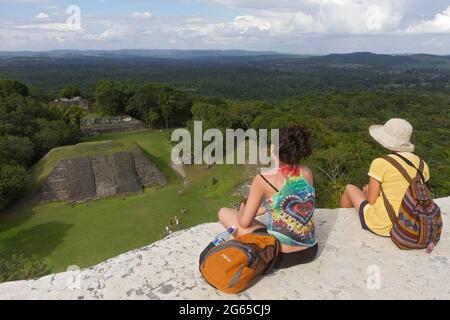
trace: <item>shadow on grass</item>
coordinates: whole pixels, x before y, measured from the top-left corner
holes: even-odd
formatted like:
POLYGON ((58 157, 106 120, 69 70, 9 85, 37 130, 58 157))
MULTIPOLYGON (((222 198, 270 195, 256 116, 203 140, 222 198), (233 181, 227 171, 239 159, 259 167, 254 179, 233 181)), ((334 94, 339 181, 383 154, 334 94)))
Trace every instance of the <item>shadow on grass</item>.
POLYGON ((28 229, 19 231, 13 236, 0 241, 1 252, 0 257, 8 258, 15 254, 16 255, 22 255, 26 257, 36 256, 40 258, 47 258, 62 241, 65 236, 72 225, 58 222, 49 222, 37 225, 28 229))

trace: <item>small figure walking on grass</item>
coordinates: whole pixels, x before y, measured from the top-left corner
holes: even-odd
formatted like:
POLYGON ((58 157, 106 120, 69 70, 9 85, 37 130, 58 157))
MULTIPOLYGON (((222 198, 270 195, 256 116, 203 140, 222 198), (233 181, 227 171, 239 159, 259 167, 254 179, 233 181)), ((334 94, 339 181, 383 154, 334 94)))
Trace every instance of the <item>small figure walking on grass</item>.
POLYGON ((179 225, 179 221, 177 216, 173 216, 170 221, 170 223, 172 226, 175 225, 179 225))
POLYGON ((171 234, 172 234, 172 232, 167 225, 165 228, 165 236, 167 236, 171 234))

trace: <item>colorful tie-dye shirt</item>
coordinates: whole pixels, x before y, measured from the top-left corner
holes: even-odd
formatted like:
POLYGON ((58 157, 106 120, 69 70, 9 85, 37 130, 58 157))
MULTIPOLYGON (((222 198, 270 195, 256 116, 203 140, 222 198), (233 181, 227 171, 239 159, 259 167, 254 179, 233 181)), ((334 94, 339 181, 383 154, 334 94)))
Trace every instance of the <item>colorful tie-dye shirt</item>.
POLYGON ((315 190, 311 185, 304 177, 300 166, 285 166, 279 169, 285 180, 283 187, 267 201, 265 206, 269 213, 268 232, 276 237, 281 243, 292 246, 300 246, 311 247, 316 245, 317 241, 314 223, 312 219, 315 207, 315 190))

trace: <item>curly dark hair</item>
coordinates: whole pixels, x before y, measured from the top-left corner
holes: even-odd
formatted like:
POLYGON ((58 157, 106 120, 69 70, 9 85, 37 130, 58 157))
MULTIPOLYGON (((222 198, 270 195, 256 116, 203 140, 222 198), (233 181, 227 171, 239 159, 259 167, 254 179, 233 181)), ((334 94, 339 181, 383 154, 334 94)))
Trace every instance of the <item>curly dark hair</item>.
POLYGON ((311 134, 309 130, 303 127, 299 126, 293 126, 295 127, 281 128, 279 130, 279 160, 287 164, 292 165, 299 163, 301 159, 306 158, 311 155, 312 150, 310 142, 310 138, 311 134))

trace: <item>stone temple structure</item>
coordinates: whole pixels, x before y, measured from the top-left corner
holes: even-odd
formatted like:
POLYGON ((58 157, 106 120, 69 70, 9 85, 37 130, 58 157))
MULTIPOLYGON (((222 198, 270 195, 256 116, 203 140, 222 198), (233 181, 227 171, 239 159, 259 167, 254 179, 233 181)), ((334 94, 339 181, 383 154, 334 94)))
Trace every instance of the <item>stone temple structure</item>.
POLYGON ((60 160, 43 184, 37 191, 34 197, 34 202, 63 201, 70 201, 74 202, 102 198, 112 196, 118 194, 127 194, 141 192, 146 187, 166 185, 168 181, 166 176, 159 170, 141 150, 118 152, 113 154, 60 160))
POLYGON ((205 282, 198 271, 198 255, 214 236, 224 229, 216 223, 206 224, 175 233, 160 241, 143 248, 128 252, 87 269, 79 270, 72 268, 67 272, 46 276, 37 280, 19 281, 0 284, 0 299, 450 299, 450 230, 449 226, 450 198, 437 200, 444 213, 443 217, 444 227, 441 241, 430 255, 422 251, 400 251, 389 238, 378 237, 361 229, 356 213, 351 209, 339 209, 335 210, 321 209, 317 210, 315 220, 318 233, 320 250, 317 259, 311 263, 277 271, 265 277, 246 291, 238 295, 229 295, 218 292, 205 282))
POLYGON ((93 117, 82 119, 80 125, 81 130, 84 136, 98 136, 104 134, 117 132, 132 131, 141 130, 145 128, 144 124, 140 121, 130 116, 124 115, 126 116, 115 116, 93 117))

